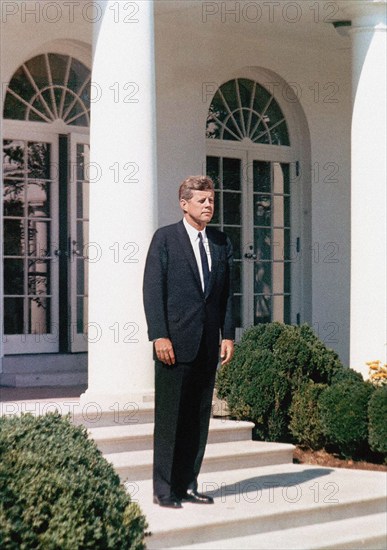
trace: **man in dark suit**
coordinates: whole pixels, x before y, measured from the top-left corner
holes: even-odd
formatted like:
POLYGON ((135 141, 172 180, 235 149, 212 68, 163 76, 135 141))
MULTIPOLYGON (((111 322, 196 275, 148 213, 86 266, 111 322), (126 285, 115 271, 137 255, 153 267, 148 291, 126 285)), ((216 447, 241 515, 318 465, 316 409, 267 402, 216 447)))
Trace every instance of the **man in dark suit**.
POLYGON ((155 504, 172 508, 181 508, 181 502, 214 503, 210 496, 198 492, 197 480, 206 447, 217 363, 219 359, 219 342, 222 364, 228 363, 233 356, 235 330, 232 317, 232 292, 231 285, 232 251, 231 243, 224 233, 207 226, 214 214, 214 184, 208 176, 190 176, 179 187, 179 198, 184 217, 182 221, 157 230, 150 245, 145 268, 143 292, 149 339, 154 342, 155 370, 155 415, 153 483, 155 504))

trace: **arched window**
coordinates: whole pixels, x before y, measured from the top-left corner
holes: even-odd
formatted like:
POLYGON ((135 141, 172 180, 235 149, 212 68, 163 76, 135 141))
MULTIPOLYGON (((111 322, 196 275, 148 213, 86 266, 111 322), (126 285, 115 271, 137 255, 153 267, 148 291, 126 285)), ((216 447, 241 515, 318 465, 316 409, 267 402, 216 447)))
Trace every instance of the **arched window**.
POLYGON ((291 194, 292 175, 296 162, 290 141, 288 125, 283 112, 274 95, 258 82, 245 78, 237 78, 228 81, 218 88, 209 107, 206 127, 207 149, 207 172, 215 181, 215 214, 211 224, 226 232, 232 242, 234 251, 234 313, 237 326, 242 330, 248 326, 272 321, 295 322, 295 317, 292 313, 294 302, 291 281, 298 278, 291 264, 292 236, 291 222, 293 218, 295 201, 291 194))
POLYGON ((250 139, 253 143, 261 144, 290 145, 288 130, 286 121, 282 111, 272 93, 258 83, 248 79, 233 79, 222 85, 217 91, 212 101, 208 114, 206 134, 206 138, 236 141, 241 141, 246 138, 250 139))
POLYGON ((8 85, 4 107, 3 170, 3 206, 4 332, 6 336, 5 354, 68 351, 84 351, 87 346, 82 330, 87 324, 87 302, 88 298, 87 263, 82 251, 88 240, 88 174, 89 142, 91 72, 83 63, 68 54, 45 53, 29 59, 17 69, 8 85))
POLYGON ((78 60, 66 55, 47 53, 35 57, 20 66, 13 76, 8 86, 4 109, 4 119, 11 119, 44 122, 49 123, 55 120, 60 119, 70 126, 89 126, 90 120, 90 81, 91 77, 90 70, 78 60))

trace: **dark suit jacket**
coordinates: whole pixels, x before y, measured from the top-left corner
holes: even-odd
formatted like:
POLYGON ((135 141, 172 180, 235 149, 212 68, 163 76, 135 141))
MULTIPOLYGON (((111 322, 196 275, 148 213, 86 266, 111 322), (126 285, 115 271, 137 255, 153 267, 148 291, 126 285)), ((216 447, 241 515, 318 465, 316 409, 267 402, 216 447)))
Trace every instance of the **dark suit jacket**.
POLYGON ((232 293, 231 282, 232 260, 232 247, 230 241, 225 234, 211 227, 206 228, 212 263, 210 279, 206 293, 202 289, 199 272, 190 239, 182 221, 157 230, 150 245, 145 268, 143 290, 145 312, 148 326, 148 334, 151 341, 164 337, 172 341, 177 362, 191 362, 196 358, 203 333, 205 330, 209 355, 216 365, 218 357, 220 332, 223 339, 235 339, 235 329, 232 316, 232 293))

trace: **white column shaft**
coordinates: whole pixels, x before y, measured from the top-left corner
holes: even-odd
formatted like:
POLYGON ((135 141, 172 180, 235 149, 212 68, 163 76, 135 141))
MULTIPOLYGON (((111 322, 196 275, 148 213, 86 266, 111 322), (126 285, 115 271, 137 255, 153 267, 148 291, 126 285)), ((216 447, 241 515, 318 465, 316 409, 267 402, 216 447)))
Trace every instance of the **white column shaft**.
POLYGON ((152 349, 147 337, 147 330, 142 301, 142 281, 146 254, 155 226, 156 183, 155 164, 155 100, 153 30, 153 1, 147 0, 136 3, 139 12, 129 17, 126 11, 117 12, 118 2, 104 1, 99 4, 104 13, 95 42, 92 78, 90 218, 90 251, 89 346, 89 387, 83 398, 84 402, 96 401, 103 407, 122 404, 151 395, 153 388, 153 372, 152 349))
POLYGON ((369 368, 364 364, 368 361, 379 359, 386 361, 386 282, 387 278, 386 267, 387 263, 386 254, 387 247, 386 230, 386 153, 387 149, 386 132, 386 80, 387 52, 385 9, 376 6, 373 12, 352 21, 353 59, 353 104, 351 202, 351 307, 350 330, 350 366, 367 376, 369 368))

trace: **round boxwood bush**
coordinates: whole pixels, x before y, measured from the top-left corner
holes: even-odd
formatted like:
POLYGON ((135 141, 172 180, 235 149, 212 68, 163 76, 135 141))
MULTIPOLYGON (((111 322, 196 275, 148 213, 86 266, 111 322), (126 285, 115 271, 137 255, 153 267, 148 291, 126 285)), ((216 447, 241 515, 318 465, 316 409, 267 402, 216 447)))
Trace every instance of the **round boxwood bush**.
POLYGON ((295 391, 290 408, 290 419, 289 428, 297 443, 301 445, 306 446, 312 449, 320 449, 325 443, 325 436, 318 407, 318 400, 320 395, 328 386, 325 384, 318 384, 311 381, 302 385, 299 389, 295 391))
POLYGON ((292 438, 289 429, 289 409, 292 399, 292 394, 301 386, 310 380, 316 383, 329 383, 334 373, 343 367, 336 353, 326 348, 308 325, 293 326, 275 322, 253 327, 245 331, 241 340, 236 346, 233 361, 219 369, 217 379, 217 390, 219 398, 226 399, 231 415, 237 418, 252 420, 256 425, 256 434, 259 438, 274 441, 286 441, 292 438))
POLYGON ((383 453, 387 455, 387 384, 376 389, 371 397, 368 408, 369 420, 369 443, 372 450, 383 453))
POLYGON ((368 402, 374 390, 371 384, 365 382, 357 383, 339 382, 328 387, 321 393, 318 402, 323 429, 329 443, 337 446, 344 456, 352 456, 365 449, 368 436, 368 402))
POLYGON ((55 413, 36 418, 29 414, 19 417, 4 417, 0 419, 0 548, 5 549, 59 549, 144 549, 144 531, 147 527, 146 521, 137 504, 131 501, 113 468, 104 458, 94 443, 88 439, 85 428, 73 426, 68 418, 64 418, 55 413))
POLYGON ((363 383, 364 381, 362 375, 358 372, 348 367, 344 367, 335 371, 332 376, 331 380, 331 384, 335 384, 340 382, 355 383, 363 383))

